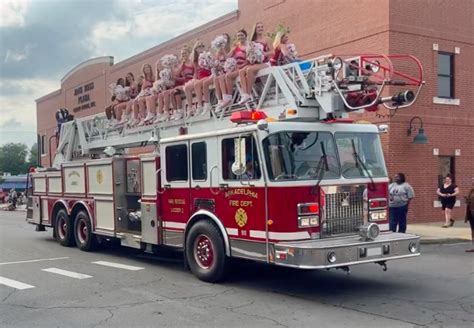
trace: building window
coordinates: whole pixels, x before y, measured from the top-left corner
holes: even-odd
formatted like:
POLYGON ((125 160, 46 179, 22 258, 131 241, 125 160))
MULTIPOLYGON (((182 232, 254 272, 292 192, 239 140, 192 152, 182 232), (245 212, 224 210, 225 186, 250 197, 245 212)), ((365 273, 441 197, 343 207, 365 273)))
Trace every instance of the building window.
POLYGON ((191 145, 192 159, 192 176, 193 180, 198 180, 205 181, 207 178, 207 159, 206 142, 198 142, 191 145))
POLYGON ((182 144, 178 145, 170 146, 166 147, 166 178, 168 182, 177 181, 188 181, 188 156, 187 145, 182 144))
POLYGON ((438 55, 438 97, 443 98, 454 98, 454 54, 439 52, 438 55))
POLYGON ((438 182, 438 186, 442 186, 444 181, 444 177, 445 177, 449 174, 450 174, 454 183, 455 179, 455 157, 453 156, 439 156, 439 167, 438 182))
POLYGON ((46 137, 47 136, 43 135, 41 137, 41 155, 45 155, 46 153, 45 151, 46 137))

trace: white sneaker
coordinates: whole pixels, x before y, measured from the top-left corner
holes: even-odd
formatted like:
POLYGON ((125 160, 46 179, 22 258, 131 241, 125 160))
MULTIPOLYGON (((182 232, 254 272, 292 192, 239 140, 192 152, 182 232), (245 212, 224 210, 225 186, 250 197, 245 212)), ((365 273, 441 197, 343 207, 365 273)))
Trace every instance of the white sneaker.
POLYGON ((231 103, 232 99, 232 96, 230 95, 225 94, 221 103, 216 108, 216 113, 220 112, 231 103))
POLYGON ((162 113, 157 113, 157 114, 154 118, 153 122, 151 123, 156 124, 160 122, 163 115, 162 113))
POLYGON ((242 105, 250 101, 251 99, 250 95, 246 94, 242 94, 240 101, 237 103, 240 105, 242 105))
POLYGON ((147 123, 154 120, 155 116, 153 113, 147 113, 147 114, 144 120, 142 121, 146 123, 147 123))
POLYGON ((128 115, 123 115, 121 119, 117 124, 117 125, 121 125, 126 124, 129 120, 130 122, 130 116, 128 115))
POLYGON ((179 120, 183 118, 183 112, 180 110, 178 110, 174 112, 172 118, 170 119, 175 120, 179 120))
POLYGON ((164 112, 160 117, 159 121, 160 123, 163 122, 168 121, 170 118, 170 116, 169 112, 164 112))
POLYGON ((204 103, 203 110, 202 108, 201 116, 203 116, 208 115, 208 114, 212 108, 211 104, 209 103, 204 103))
POLYGON ((202 114, 201 113, 203 112, 203 107, 201 106, 197 106, 194 112, 194 116, 198 116, 202 114))
POLYGON ((133 117, 127 122, 128 127, 129 126, 132 127, 136 125, 139 121, 133 117))

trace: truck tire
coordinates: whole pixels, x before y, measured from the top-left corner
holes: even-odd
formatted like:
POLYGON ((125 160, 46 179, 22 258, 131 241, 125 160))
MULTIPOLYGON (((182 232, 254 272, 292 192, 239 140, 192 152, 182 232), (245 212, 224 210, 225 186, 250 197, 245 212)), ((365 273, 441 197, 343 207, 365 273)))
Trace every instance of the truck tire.
POLYGON ((67 213, 65 209, 60 209, 56 214, 55 218, 54 231, 54 235, 57 241, 63 246, 68 246, 66 247, 72 246, 74 241, 73 232, 73 228, 71 220, 67 213))
POLYGON ((85 251, 92 251, 96 249, 98 244, 97 238, 92 231, 92 227, 90 219, 88 215, 85 211, 81 211, 77 213, 74 222, 74 238, 77 246, 80 250, 85 251))
POLYGON ((198 222, 192 226, 187 236, 185 248, 186 260, 192 273, 201 280, 213 283, 223 279, 225 275, 227 266, 227 259, 223 240, 216 226, 208 221, 204 220, 198 222))

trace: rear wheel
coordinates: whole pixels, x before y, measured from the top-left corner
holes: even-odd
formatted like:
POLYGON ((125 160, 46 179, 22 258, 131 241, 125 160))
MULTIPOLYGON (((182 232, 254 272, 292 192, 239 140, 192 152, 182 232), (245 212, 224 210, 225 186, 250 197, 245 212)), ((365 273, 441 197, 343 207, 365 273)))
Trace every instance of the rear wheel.
POLYGON ((215 225, 208 221, 200 221, 192 226, 186 240, 186 259, 192 273, 202 280, 208 282, 216 282, 224 278, 227 264, 227 259, 223 240, 218 230, 215 225))
POLYGON ((65 209, 61 209, 56 213, 55 220, 54 231, 54 235, 57 241, 63 246, 72 246, 74 240, 73 233, 73 229, 71 220, 67 213, 65 209))
POLYGON ((76 244, 78 248, 84 251, 92 251, 96 249, 98 244, 97 238, 92 232, 92 227, 90 219, 88 215, 85 211, 80 211, 76 216, 74 223, 74 236, 76 244))

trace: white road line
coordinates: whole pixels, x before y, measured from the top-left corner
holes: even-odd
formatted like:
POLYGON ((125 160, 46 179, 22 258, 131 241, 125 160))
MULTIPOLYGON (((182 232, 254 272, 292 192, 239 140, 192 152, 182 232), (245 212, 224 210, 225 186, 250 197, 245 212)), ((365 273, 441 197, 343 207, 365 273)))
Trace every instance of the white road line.
POLYGON ((66 259, 70 258, 68 257, 60 257, 58 258, 48 258, 42 259, 30 260, 11 262, 6 262, 0 263, 0 266, 3 265, 17 264, 28 263, 38 262, 45 261, 50 261, 66 259))
POLYGON ((3 285, 17 289, 21 290, 25 289, 34 288, 36 287, 34 286, 17 281, 9 279, 4 277, 0 277, 0 285, 3 285))
POLYGON ((92 278, 92 276, 84 274, 74 272, 60 269, 56 268, 48 268, 46 269, 40 269, 43 271, 57 274, 67 276, 72 278, 81 279, 92 278))
POLYGON ((103 261, 95 261, 97 262, 92 262, 90 263, 106 266, 123 269, 134 271, 136 271, 144 269, 143 267, 139 267, 135 266, 126 265, 118 263, 103 261))

